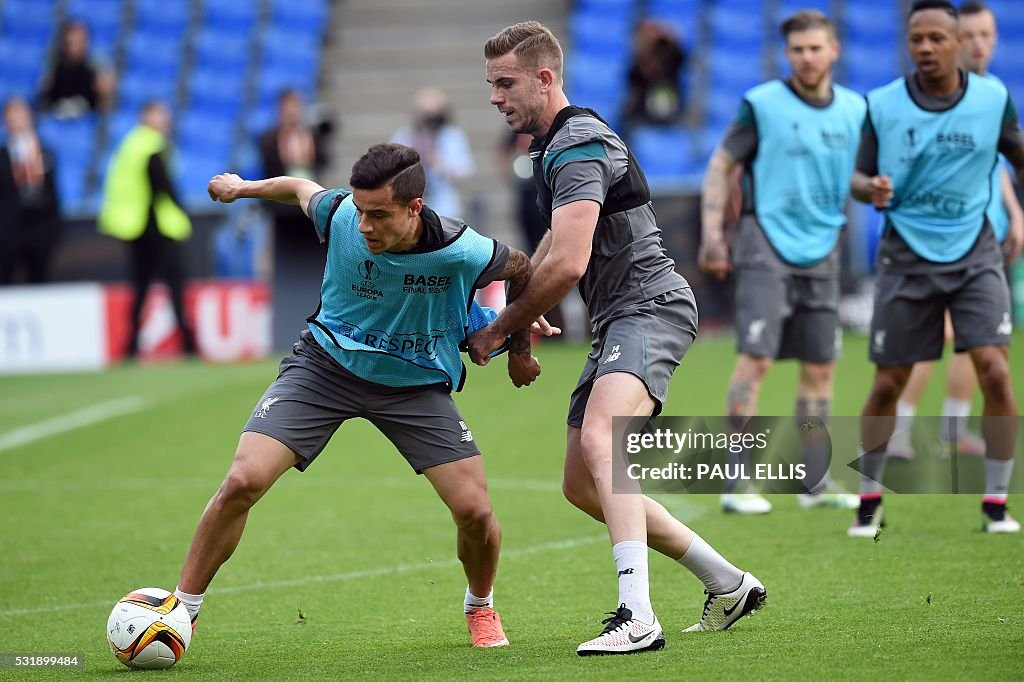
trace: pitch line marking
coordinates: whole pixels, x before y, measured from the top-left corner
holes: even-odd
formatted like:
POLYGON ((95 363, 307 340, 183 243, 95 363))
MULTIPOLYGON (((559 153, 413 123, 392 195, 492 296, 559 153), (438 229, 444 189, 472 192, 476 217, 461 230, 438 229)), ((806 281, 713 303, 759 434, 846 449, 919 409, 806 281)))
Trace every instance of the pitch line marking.
MULTIPOLYGON (((448 559, 440 561, 429 560, 424 563, 409 563, 351 572, 278 581, 260 582, 209 590, 214 594, 230 594, 243 592, 294 587, 305 585, 347 581, 389 575, 398 575, 439 568, 446 569, 461 565, 458 559, 448 559)), ((544 543, 516 550, 503 551, 500 556, 504 560, 512 560, 544 552, 567 549, 609 541, 606 532, 598 535, 544 543)), ((65 604, 45 607, 10 609, 0 611, 0 618, 6 618, 112 606, 115 600, 105 600, 85 603, 65 604)))
POLYGON ((14 429, 0 435, 0 452, 12 449, 54 436, 122 416, 142 411, 148 403, 142 396, 130 396, 96 404, 79 410, 14 429))

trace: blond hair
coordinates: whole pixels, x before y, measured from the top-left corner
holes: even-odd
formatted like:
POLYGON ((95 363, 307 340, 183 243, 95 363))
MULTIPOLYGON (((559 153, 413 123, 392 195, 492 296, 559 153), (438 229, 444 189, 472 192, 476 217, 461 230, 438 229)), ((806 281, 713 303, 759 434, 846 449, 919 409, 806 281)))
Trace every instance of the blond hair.
POLYGON ((487 60, 498 58, 511 52, 515 55, 520 66, 529 70, 548 68, 554 73, 557 79, 561 82, 563 69, 563 52, 558 40, 548 28, 536 21, 525 21, 507 27, 487 41, 484 47, 484 55, 487 60))

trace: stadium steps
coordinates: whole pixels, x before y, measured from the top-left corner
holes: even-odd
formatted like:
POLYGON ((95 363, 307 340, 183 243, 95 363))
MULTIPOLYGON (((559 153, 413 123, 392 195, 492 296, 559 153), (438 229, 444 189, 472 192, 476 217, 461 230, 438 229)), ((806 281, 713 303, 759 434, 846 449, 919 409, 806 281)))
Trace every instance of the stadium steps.
POLYGON ((513 4, 497 0, 432 0, 429 4, 416 0, 347 0, 335 4, 325 56, 320 98, 338 113, 340 130, 333 140, 331 165, 324 179, 331 184, 345 186, 352 163, 373 143, 388 140, 395 130, 410 121, 413 94, 421 87, 436 86, 447 92, 456 122, 469 136, 477 172, 463 184, 464 218, 492 236, 520 246, 523 242, 515 220, 515 208, 497 151, 508 130, 488 102, 482 51, 484 42, 505 25, 527 19, 542 21, 563 38, 567 1, 523 0, 513 4))

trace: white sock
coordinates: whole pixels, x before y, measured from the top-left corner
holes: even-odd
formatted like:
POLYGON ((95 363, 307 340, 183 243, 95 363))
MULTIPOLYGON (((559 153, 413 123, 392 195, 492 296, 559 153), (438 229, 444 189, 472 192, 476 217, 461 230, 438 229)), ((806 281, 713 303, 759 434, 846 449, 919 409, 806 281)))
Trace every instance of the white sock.
POLYGON ((916 413, 916 405, 908 403, 902 401, 898 401, 896 409, 896 419, 893 434, 889 441, 889 447, 895 450, 907 451, 911 449, 912 445, 911 437, 913 424, 916 413))
POLYGON ((464 604, 465 613, 468 613, 472 610, 477 608, 488 607, 493 608, 493 588, 486 597, 479 597, 473 594, 467 585, 464 604))
POLYGON ((743 578, 743 572, 728 561, 698 535, 694 533, 693 539, 685 554, 676 561, 682 565, 701 580, 708 592, 712 594, 721 594, 734 590, 741 582, 743 578))
POLYGON ((619 603, 624 604, 632 613, 633 618, 650 625, 655 621, 649 593, 648 548, 645 542, 637 541, 624 541, 613 545, 613 554, 618 573, 619 603))
POLYGON ((984 461, 985 485, 985 500, 990 501, 997 501, 1006 502, 1014 465, 1014 459, 999 460, 986 457, 984 461))
POLYGON ((961 437, 966 430, 968 417, 971 410, 971 401, 958 399, 947 396, 943 404, 942 415, 941 438, 946 442, 951 442, 961 437))
POLYGON ((187 593, 182 591, 176 587, 174 594, 185 606, 189 614, 190 619, 194 620, 198 613, 205 597, 205 593, 197 595, 187 593))

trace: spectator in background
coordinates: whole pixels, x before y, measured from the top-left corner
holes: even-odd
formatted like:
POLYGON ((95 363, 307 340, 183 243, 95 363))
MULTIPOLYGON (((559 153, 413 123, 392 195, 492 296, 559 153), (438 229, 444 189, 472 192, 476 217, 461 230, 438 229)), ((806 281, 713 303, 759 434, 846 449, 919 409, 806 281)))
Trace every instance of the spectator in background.
POLYGON ((685 94, 680 87, 680 74, 686 62, 686 54, 680 42, 668 28, 652 20, 643 20, 638 25, 635 33, 633 58, 628 73, 629 92, 625 112, 627 126, 673 123, 679 120, 685 104, 685 94))
POLYGON ((183 293, 185 280, 180 245, 192 235, 190 219, 180 205, 168 173, 166 158, 167 138, 172 122, 170 109, 163 102, 151 101, 143 107, 139 123, 123 140, 112 159, 105 183, 103 204, 97 221, 101 232, 126 242, 129 246, 135 295, 131 316, 131 335, 125 354, 130 359, 138 354, 142 311, 149 286, 159 274, 170 289, 173 308, 182 334, 184 351, 188 356, 196 353, 195 341, 184 314, 183 293))
MULTIPOLYGON (((278 100, 278 120, 275 126, 262 134, 260 141, 260 152, 264 177, 289 176, 315 180, 325 166, 326 158, 322 137, 319 130, 309 125, 304 116, 305 104, 299 91, 289 89, 281 93, 278 100)), ((265 206, 272 215, 275 227, 280 233, 294 235, 296 230, 301 230, 303 235, 308 233, 308 222, 305 216, 294 207, 266 201, 265 206)))
POLYGON ((61 224, 58 200, 55 185, 54 156, 42 144, 35 130, 32 110, 22 98, 11 98, 4 107, 4 121, 8 135, 0 148, 0 276, 0 285, 14 283, 16 272, 21 264, 25 265, 27 283, 47 282, 50 262, 59 238, 61 224))
POLYGON ((114 72, 89 54, 89 35, 87 26, 82 21, 73 21, 64 25, 61 30, 56 58, 52 68, 44 79, 40 94, 41 108, 59 117, 74 118, 95 110, 107 110, 114 87, 114 72))
POLYGON ((439 89, 431 87, 420 90, 414 98, 413 124, 398 129, 391 138, 391 142, 403 144, 418 150, 427 174, 427 194, 423 199, 440 214, 455 217, 465 217, 458 186, 460 182, 474 172, 474 165, 467 136, 460 128, 451 123, 451 112, 446 95, 439 89))

